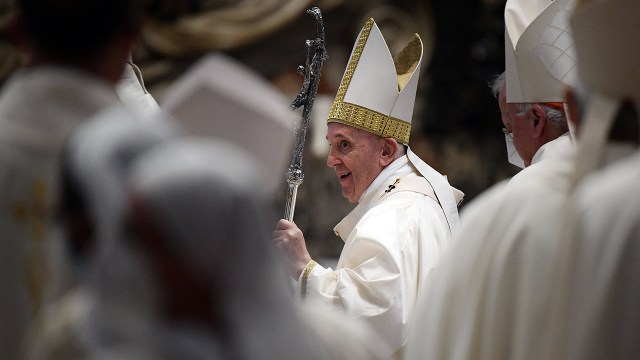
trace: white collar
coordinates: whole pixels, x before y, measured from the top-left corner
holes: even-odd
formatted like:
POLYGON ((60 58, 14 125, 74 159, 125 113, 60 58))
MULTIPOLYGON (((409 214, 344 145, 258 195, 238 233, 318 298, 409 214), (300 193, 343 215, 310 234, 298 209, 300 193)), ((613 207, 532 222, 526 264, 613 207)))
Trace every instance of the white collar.
POLYGON ((570 152, 573 147, 572 139, 569 132, 567 132, 555 139, 546 143, 538 149, 532 159, 531 164, 532 165, 544 159, 555 157, 565 157, 570 152))
MULTIPOLYGON (((367 201, 370 194, 380 187, 381 184, 391 177, 392 174, 399 170, 409 162, 407 156, 405 155, 394 161, 381 171, 374 181, 370 184, 360 197, 358 201, 359 204, 367 201)), ((394 174, 400 176, 406 175, 412 171, 410 167, 408 167, 400 174, 394 174)))
POLYGON ((376 178, 362 194, 358 201, 358 205, 341 221, 334 228, 334 233, 345 241, 348 236, 352 231, 355 226, 365 214, 380 198, 382 192, 398 178, 415 172, 412 166, 410 166, 407 156, 405 155, 393 162, 381 171, 376 178))

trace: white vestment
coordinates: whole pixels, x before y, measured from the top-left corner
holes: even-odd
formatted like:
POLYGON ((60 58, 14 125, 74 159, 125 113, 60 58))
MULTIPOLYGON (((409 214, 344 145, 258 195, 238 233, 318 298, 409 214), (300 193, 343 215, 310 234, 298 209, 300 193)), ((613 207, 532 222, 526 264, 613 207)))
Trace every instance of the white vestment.
POLYGON ((66 137, 81 122, 99 109, 118 101, 115 91, 105 82, 86 74, 68 69, 42 67, 17 72, 5 85, 0 100, 0 208, 0 263, 2 267, 0 280, 0 324, 0 353, 7 358, 14 358, 27 327, 33 316, 46 301, 59 273, 56 268, 59 258, 51 255, 60 244, 54 235, 55 231, 53 215, 58 201, 59 174, 60 170, 59 159, 66 137))
POLYGON ((640 152, 631 157, 604 168, 585 179, 578 188, 572 201, 573 209, 571 223, 577 226, 569 243, 562 264, 567 267, 563 289, 567 292, 561 294, 559 314, 568 314, 566 322, 558 327, 565 332, 558 336, 562 350, 561 359, 635 359, 640 355, 640 343, 638 339, 640 331, 640 193, 638 186, 640 175, 640 152))
POLYGON ((537 150, 533 157, 530 165, 519 172, 510 179, 508 187, 512 187, 521 182, 532 181, 536 181, 537 176, 542 173, 546 172, 549 168, 545 160, 559 158, 565 158, 574 151, 574 146, 569 131, 555 139, 546 143, 537 150))
MULTIPOLYGON (((572 150, 562 156, 550 156, 553 152, 544 151, 544 156, 539 156, 535 164, 523 170, 515 181, 503 181, 485 192, 467 207, 461 214, 461 230, 443 256, 439 265, 434 271, 429 296, 422 298, 407 346, 407 359, 547 359, 550 349, 549 297, 555 291, 554 270, 562 240, 563 212, 572 187, 573 159, 572 150)), ((560 141, 570 140, 566 134, 560 141)))
MULTIPOLYGON (((427 276, 437 263, 441 253, 452 237, 445 215, 429 182, 416 171, 406 156, 397 160, 384 169, 362 195, 356 208, 335 227, 335 233, 344 240, 345 244, 335 270, 318 265, 306 268, 298 281, 296 291, 307 299, 325 303, 343 310, 350 316, 364 320, 385 342, 392 354, 386 354, 382 357, 401 356, 418 294, 426 286, 427 276)), ((371 340, 374 347, 376 340, 371 340)))

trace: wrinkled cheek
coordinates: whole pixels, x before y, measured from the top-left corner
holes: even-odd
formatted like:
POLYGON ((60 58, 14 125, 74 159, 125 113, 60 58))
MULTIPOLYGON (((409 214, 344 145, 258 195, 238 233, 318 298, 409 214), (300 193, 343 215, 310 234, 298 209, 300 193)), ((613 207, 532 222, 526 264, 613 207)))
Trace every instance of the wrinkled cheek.
POLYGON ((354 190, 354 186, 352 182, 345 182, 341 184, 342 190, 342 196, 347 199, 351 201, 352 199, 353 194, 354 190))
POLYGON ((346 199, 350 199, 350 197, 347 191, 343 188, 342 191, 342 196, 346 199))
POLYGON ((522 149, 522 144, 521 137, 515 133, 513 133, 513 144, 516 149, 520 153, 522 149))
POLYGON ((349 183, 344 183, 340 185, 342 186, 342 192, 343 196, 348 198, 350 194, 352 188, 349 183))

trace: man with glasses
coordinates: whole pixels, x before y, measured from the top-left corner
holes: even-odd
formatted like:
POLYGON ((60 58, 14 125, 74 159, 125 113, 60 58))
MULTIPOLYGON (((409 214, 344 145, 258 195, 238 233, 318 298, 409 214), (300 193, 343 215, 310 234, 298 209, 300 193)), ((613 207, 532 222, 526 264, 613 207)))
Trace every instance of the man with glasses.
MULTIPOLYGON (((556 100, 552 102, 522 102, 516 103, 507 101, 508 93, 506 72, 502 72, 491 84, 492 91, 498 101, 501 113, 509 163, 522 168, 535 165, 535 167, 519 173, 513 179, 519 179, 529 177, 525 174, 538 172, 534 168, 542 167, 541 162, 546 159, 558 157, 566 157, 572 151, 573 145, 566 114, 564 107, 564 101, 562 93, 558 91, 554 91, 557 95, 547 95, 547 99, 556 100)), ((554 86, 560 90, 564 87, 564 83, 549 84, 552 90, 554 86)), ((533 97, 525 100, 535 100, 540 98, 533 97)))

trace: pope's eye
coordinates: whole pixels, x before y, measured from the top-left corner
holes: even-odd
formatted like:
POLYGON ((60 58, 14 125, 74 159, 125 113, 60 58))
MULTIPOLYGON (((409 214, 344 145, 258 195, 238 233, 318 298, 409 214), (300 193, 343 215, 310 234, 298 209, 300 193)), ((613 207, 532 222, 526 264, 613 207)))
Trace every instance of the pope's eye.
POLYGON ((347 141, 340 141, 338 145, 339 150, 343 152, 348 151, 351 147, 351 143, 347 141))

